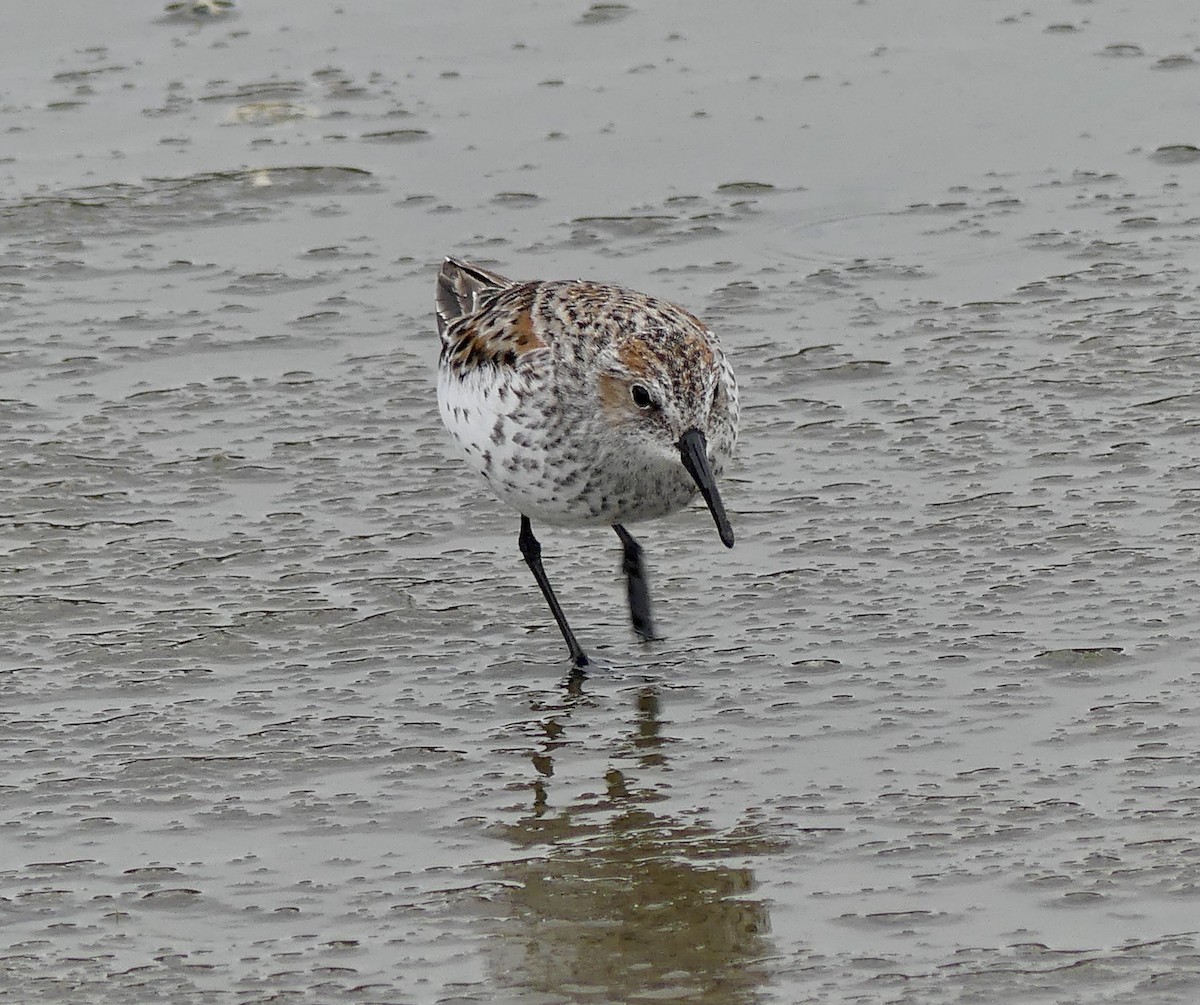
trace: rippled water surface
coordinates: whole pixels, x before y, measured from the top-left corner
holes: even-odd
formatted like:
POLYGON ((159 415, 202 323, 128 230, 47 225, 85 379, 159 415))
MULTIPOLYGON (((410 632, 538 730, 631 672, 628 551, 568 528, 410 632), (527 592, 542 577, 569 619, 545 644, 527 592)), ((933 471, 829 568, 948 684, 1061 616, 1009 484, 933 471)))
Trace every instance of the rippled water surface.
POLYGON ((1192 3, 908 4, 510 4, 291 3, 79 5, 63 20, 30 3, 8 12, 10 47, 0 74, 0 753, 0 996, 14 1001, 131 1002, 1195 1002, 1200 989, 1200 154, 1195 109, 1200 17, 1192 3), (452 457, 434 405, 433 275, 447 252, 521 278, 583 276, 625 283, 688 304, 720 331, 743 384, 742 447, 723 488, 739 537, 726 552, 701 506, 642 528, 664 641, 644 648, 631 636, 612 534, 542 528, 547 565, 597 671, 578 683, 516 548, 517 522, 452 457))

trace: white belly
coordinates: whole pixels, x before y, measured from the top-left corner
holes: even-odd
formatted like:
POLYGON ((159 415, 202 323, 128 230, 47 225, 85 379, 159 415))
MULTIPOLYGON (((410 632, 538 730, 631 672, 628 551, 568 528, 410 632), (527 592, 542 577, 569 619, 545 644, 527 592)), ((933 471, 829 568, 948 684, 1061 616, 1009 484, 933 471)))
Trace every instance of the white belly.
POLYGON ((546 398, 527 384, 502 389, 491 368, 469 372, 463 379, 443 371, 439 375, 438 395, 441 417, 467 463, 479 473, 502 501, 532 520, 567 526, 606 525, 635 522, 664 515, 687 504, 697 493, 682 465, 626 456, 579 426, 578 421, 538 406, 546 398))

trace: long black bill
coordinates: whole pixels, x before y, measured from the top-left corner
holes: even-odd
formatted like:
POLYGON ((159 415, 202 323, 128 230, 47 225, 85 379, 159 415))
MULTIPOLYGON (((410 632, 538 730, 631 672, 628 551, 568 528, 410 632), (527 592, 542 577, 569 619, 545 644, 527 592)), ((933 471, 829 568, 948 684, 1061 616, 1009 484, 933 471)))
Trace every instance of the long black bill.
POLYGON ((697 428, 692 428, 683 434, 678 442, 682 462, 685 468, 696 483, 712 515, 722 542, 726 547, 732 548, 734 544, 734 534, 725 512, 708 459, 706 439, 703 433, 697 428))

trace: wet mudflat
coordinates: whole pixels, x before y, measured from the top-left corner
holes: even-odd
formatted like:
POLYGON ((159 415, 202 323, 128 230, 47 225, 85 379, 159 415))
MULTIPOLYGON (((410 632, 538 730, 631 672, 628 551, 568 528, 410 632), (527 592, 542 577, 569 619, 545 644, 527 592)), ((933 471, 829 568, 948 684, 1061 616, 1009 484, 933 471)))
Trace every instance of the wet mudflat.
POLYGON ((1104 4, 776 6, 751 19, 727 5, 516 5, 494 22, 474 8, 383 4, 81 9, 73 23, 13 11, 19 46, 0 72, 0 319, 0 990, 20 1001, 729 1002, 1195 1001, 1200 985, 1200 702, 1200 304, 1200 144, 1194 112, 1200 14, 1165 0, 1133 12, 1104 4), (516 552, 517 522, 453 458, 434 405, 433 275, 448 252, 520 277, 589 275, 684 302, 718 328, 743 385, 742 446, 722 488, 739 540, 727 553, 702 508, 642 527, 664 642, 640 647, 629 631, 612 533, 544 530, 545 562, 597 671, 571 687, 562 645, 516 552))

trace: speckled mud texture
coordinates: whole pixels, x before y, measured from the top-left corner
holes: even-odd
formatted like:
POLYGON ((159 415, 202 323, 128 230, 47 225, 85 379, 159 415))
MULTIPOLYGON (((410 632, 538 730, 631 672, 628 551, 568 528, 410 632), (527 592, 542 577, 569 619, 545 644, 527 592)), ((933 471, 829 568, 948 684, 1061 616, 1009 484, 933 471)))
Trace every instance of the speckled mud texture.
POLYGON ((24 1003, 706 1003, 1193 1003, 1200 998, 1200 504, 1200 14, 1194 2, 741 4, 431 4, 262 0, 251 4, 76 4, 61 18, 30 2, 7 7, 0 107, 0 1000, 24 1003), (518 522, 455 457, 436 412, 434 276, 445 253, 521 278, 589 277, 683 303, 717 330, 741 383, 741 442, 721 484, 738 545, 724 549, 702 504, 642 528, 662 642, 639 645, 628 626, 617 542, 610 531, 544 530, 544 563, 595 666, 571 685, 563 645, 517 550, 518 522))

